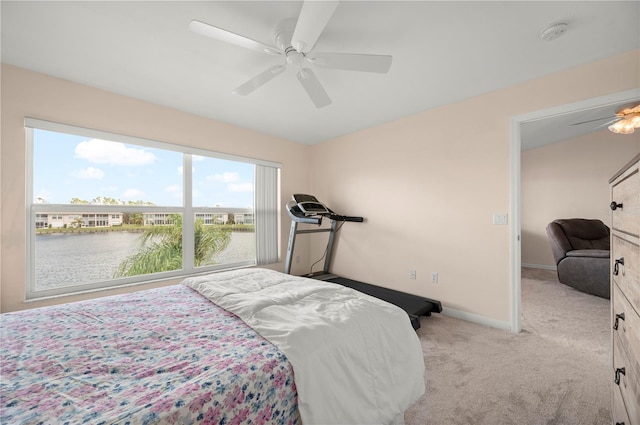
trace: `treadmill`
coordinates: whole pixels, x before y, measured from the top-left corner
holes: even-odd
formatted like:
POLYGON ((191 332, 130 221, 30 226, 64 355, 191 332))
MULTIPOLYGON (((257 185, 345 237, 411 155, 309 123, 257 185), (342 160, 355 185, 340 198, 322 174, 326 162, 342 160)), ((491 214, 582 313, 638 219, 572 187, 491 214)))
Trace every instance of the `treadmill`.
POLYGON ((443 310, 439 301, 341 277, 329 272, 330 268, 333 248, 336 234, 339 229, 338 223, 351 222, 364 222, 363 217, 337 215, 312 195, 302 194, 293 194, 293 200, 286 204, 286 208, 292 221, 285 263, 285 273, 290 274, 296 236, 300 234, 315 233, 329 233, 325 257, 324 267, 322 271, 305 275, 303 276, 339 284, 391 303, 401 308, 407 312, 414 330, 420 327, 419 316, 430 316, 432 312, 439 313, 443 310), (298 229, 298 223, 321 225, 324 217, 332 222, 329 228, 309 229, 298 229))

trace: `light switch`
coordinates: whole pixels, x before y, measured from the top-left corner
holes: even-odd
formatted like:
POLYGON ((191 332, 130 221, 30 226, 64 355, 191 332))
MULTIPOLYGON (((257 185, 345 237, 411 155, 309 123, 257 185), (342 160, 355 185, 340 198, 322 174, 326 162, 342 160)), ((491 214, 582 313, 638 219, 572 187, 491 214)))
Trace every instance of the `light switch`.
POLYGON ((508 223, 508 214, 506 213, 494 213, 493 216, 493 224, 496 225, 507 225, 508 223))

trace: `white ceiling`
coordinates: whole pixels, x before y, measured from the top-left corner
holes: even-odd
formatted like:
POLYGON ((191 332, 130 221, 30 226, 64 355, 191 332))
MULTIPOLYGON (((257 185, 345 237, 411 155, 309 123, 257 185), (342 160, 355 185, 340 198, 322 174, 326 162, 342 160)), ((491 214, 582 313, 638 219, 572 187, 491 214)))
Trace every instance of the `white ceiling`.
MULTIPOLYGON (((189 31, 188 24, 193 18, 271 45, 271 30, 281 19, 299 16, 301 1, 192 1, 110 1, 42 1, 1 1, 2 62, 189 112, 310 145, 352 132, 617 54, 640 47, 640 1, 506 1, 502 2, 362 1, 342 1, 320 37, 314 51, 393 55, 393 63, 388 74, 374 74, 316 68, 316 74, 334 103, 316 110, 290 69, 245 98, 230 93, 233 89, 273 65, 281 63, 282 59, 207 38, 189 31), (569 23, 568 32, 552 42, 542 40, 539 33, 546 25, 560 20, 569 23)), ((537 142, 553 133, 541 129, 534 131, 537 142)), ((567 120, 557 119, 552 126, 566 126, 567 120)), ((567 115, 562 116, 577 123, 576 119, 567 115)))

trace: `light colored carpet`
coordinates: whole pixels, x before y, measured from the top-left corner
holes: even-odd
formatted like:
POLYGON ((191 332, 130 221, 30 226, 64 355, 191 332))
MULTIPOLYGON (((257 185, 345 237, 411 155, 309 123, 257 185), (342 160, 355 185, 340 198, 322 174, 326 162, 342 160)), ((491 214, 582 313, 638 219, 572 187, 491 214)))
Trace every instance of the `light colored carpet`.
POLYGON ((555 272, 523 268, 522 288, 523 332, 516 334, 479 325, 438 314, 421 318, 421 328, 417 331, 423 347, 426 369, 426 394, 405 413, 405 423, 409 425, 439 425, 526 424, 599 425, 611 423, 610 398, 612 375, 610 369, 610 333, 609 300, 581 293, 556 281, 555 272))

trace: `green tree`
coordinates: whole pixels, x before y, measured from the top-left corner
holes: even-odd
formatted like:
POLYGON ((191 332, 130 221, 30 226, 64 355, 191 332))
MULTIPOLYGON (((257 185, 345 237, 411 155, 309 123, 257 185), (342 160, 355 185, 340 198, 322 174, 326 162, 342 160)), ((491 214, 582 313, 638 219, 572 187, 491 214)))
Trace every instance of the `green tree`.
POLYGON ((108 197, 104 196, 106 197, 102 197, 102 204, 105 205, 122 205, 125 203, 124 202, 114 198, 108 197))
POLYGON ((131 200, 127 202, 127 205, 142 206, 155 206, 154 202, 138 200, 136 201, 131 201, 131 200))
POLYGON ((123 223, 129 225, 135 225, 142 226, 143 224, 143 214, 141 213, 134 213, 124 212, 123 215, 123 223))
MULTIPOLYGON (((113 277, 134 276, 172 270, 179 270, 182 266, 182 216, 178 214, 171 215, 172 224, 164 226, 154 226, 146 230, 142 235, 138 252, 122 261, 113 277)), ((197 220, 194 224, 195 250, 195 267, 215 264, 215 257, 227 247, 231 239, 231 233, 230 229, 217 226, 205 226, 202 220, 197 220)))
POLYGON ((75 228, 79 228, 78 229, 82 227, 84 223, 84 221, 82 217, 75 217, 71 223, 71 227, 75 228))

